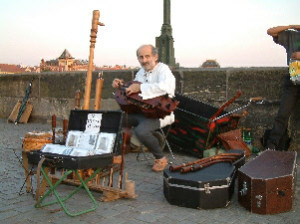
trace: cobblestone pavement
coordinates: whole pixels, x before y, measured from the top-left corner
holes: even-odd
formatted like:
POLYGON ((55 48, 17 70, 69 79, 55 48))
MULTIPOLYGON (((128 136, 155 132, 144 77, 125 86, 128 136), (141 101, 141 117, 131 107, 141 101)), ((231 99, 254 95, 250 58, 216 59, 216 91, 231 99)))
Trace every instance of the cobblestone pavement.
MULTIPOLYGON (((236 188, 231 202, 226 208, 222 208, 206 210, 193 209, 171 205, 165 199, 163 193, 163 178, 162 173, 155 173, 151 171, 151 166, 145 161, 136 161, 136 153, 125 154, 125 170, 128 174, 128 179, 136 181, 136 192, 139 196, 135 199, 122 199, 111 202, 102 202, 98 200, 102 194, 94 191, 92 193, 97 200, 99 205, 96 210, 76 217, 70 217, 62 211, 52 213, 48 210, 36 208, 34 207, 35 201, 31 193, 26 193, 24 188, 21 190, 25 177, 23 169, 19 159, 21 159, 21 139, 28 131, 50 131, 50 125, 34 123, 15 125, 11 123, 6 123, 6 120, 0 118, 0 148, 1 152, 0 163, 0 223, 6 224, 15 223, 30 224, 43 223, 70 223, 74 224, 78 223, 133 224, 137 223, 141 224, 150 223, 170 224, 223 223, 231 223, 235 224, 246 223, 256 223, 260 224, 265 223, 300 223, 300 175, 298 175, 297 184, 293 209, 288 212, 272 215, 260 215, 252 213, 242 207, 237 200, 237 188, 236 188)), ((90 206, 88 197, 84 191, 80 192, 72 197, 68 206, 75 210, 83 207, 81 206, 90 206)), ((183 155, 176 154, 176 160, 181 162, 186 161, 193 161, 193 158, 183 155)), ((59 191, 63 194, 67 192, 74 187, 66 185, 61 185, 59 191)), ((167 154, 171 161, 171 156, 167 154)))

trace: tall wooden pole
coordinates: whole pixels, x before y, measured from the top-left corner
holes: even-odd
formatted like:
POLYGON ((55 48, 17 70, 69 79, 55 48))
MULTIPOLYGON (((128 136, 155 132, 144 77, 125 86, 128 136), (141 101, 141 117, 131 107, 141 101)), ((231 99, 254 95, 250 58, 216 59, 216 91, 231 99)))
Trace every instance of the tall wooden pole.
POLYGON ((94 59, 94 51, 97 35, 98 29, 98 25, 103 26, 104 26, 104 24, 100 22, 99 23, 100 14, 99 10, 95 10, 93 11, 92 26, 91 33, 90 37, 91 37, 90 41, 91 43, 90 48, 90 52, 88 70, 86 80, 85 92, 84 99, 83 110, 88 110, 90 107, 90 96, 92 80, 93 61, 94 59))
POLYGON ((103 76, 103 72, 102 70, 99 74, 98 72, 98 79, 96 81, 96 88, 95 95, 94 110, 99 110, 100 108, 101 102, 102 90, 104 81, 103 76))

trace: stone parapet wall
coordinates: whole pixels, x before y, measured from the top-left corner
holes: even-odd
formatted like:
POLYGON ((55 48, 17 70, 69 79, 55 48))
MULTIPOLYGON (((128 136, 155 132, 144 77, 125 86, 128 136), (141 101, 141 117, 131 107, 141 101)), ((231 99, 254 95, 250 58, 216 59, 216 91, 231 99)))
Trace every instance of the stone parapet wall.
MULTIPOLYGON (((254 67, 252 68, 230 68, 208 69, 181 69, 173 70, 176 80, 177 92, 184 94, 219 108, 228 100, 235 96, 238 90, 242 90, 242 95, 229 106, 226 110, 231 112, 237 108, 247 105, 251 97, 263 97, 264 103, 260 105, 251 104, 247 109, 248 115, 244 117, 240 120, 240 126, 252 129, 254 141, 254 146, 260 148, 259 138, 263 135, 264 130, 271 127, 279 106, 280 99, 282 91, 282 85, 284 77, 287 73, 287 68, 281 67, 254 67)), ((81 105, 83 104, 83 99, 86 76, 86 72, 72 72, 56 73, 51 72, 47 73, 35 74, 0 75, 0 118, 8 118, 18 100, 22 100, 29 82, 33 79, 32 90, 29 99, 34 106, 29 122, 37 122, 49 121, 54 113, 58 119, 68 119, 69 113, 75 106, 75 91, 80 90, 82 94, 81 105)), ((104 81, 102 92, 101 109, 106 110, 115 110, 119 109, 113 97, 114 90, 111 86, 112 81, 116 76, 128 81, 134 77, 136 70, 129 70, 127 71, 104 71, 103 77, 104 81)), ((300 138, 299 134, 300 126, 300 109, 298 106, 290 121, 289 130, 293 138, 291 149, 300 149, 300 138)), ((95 84, 98 76, 98 72, 93 72, 93 78, 91 92, 90 108, 93 110, 95 90, 95 84)), ((242 113, 242 110, 237 112, 242 113)))

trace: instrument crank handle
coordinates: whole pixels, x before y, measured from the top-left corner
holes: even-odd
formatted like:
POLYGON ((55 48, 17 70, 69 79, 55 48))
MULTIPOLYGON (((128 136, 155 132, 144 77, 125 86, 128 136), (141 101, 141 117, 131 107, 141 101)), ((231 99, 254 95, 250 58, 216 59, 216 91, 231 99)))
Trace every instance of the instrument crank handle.
POLYGON ((258 97, 253 97, 249 99, 250 102, 254 102, 258 104, 263 104, 263 102, 264 102, 262 97, 260 96, 258 97))

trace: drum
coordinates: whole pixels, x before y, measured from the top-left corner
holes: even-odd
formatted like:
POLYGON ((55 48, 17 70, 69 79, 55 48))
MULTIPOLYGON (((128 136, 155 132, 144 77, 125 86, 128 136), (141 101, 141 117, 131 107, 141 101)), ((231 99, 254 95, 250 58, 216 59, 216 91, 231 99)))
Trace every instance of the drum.
POLYGON ((299 85, 300 83, 300 61, 298 60, 292 60, 291 58, 289 65, 290 80, 296 85, 299 85))

